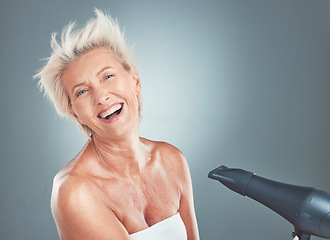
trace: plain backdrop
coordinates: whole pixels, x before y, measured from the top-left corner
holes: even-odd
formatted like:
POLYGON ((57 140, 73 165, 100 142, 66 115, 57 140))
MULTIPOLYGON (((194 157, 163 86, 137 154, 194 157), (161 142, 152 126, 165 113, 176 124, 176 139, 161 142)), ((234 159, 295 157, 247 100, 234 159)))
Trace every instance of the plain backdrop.
POLYGON ((221 165, 245 169, 267 178, 292 184, 317 187, 330 192, 329 178, 330 152, 330 0, 149 0, 145 1, 121 0, 0 0, 0 104, 1 109, 0 168, 0 239, 17 239, 52 240, 59 239, 50 209, 50 196, 53 177, 66 163, 74 157, 86 141, 73 122, 58 117, 52 105, 37 89, 37 81, 31 78, 44 63, 39 59, 48 57, 51 52, 49 41, 51 32, 59 32, 69 21, 76 20, 80 27, 95 14, 92 10, 96 7, 107 12, 118 21, 125 30, 128 41, 135 46, 136 64, 142 83, 143 105, 140 135, 150 139, 170 142, 181 150, 188 159, 193 183, 195 204, 201 239, 244 240, 266 239, 271 240, 291 239, 292 226, 278 215, 255 201, 241 196, 229 190, 219 183, 207 178, 208 172, 221 165))

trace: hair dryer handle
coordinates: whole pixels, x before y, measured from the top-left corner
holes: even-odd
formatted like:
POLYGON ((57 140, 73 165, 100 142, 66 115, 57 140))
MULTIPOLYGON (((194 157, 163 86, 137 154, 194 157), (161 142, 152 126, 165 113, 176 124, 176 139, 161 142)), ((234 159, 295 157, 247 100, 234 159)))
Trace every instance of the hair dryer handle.
POLYGON ((309 240, 311 239, 311 235, 309 234, 307 234, 301 231, 296 228, 295 229, 295 233, 294 231, 292 235, 293 237, 298 236, 299 238, 299 240, 309 240))

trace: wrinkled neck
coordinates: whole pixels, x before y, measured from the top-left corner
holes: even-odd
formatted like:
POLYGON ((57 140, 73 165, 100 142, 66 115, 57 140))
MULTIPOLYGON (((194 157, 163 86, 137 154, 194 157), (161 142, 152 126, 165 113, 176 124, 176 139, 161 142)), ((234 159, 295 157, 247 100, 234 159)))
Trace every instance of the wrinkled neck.
POLYGON ((141 141, 137 133, 131 133, 133 134, 129 137, 110 140, 105 138, 101 138, 97 136, 92 136, 92 141, 97 158, 101 166, 110 171, 115 172, 121 176, 128 177, 136 174, 140 174, 142 169, 145 165, 149 155, 146 147, 141 141))

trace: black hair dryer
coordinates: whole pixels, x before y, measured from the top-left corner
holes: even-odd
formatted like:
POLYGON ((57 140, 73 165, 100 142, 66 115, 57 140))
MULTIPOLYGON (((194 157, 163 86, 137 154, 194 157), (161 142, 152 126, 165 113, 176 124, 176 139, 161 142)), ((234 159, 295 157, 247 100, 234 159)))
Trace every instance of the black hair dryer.
POLYGON ((298 236, 300 240, 310 240, 311 236, 312 235, 328 239, 330 239, 330 194, 324 191, 310 187, 297 186, 274 181, 260 177, 251 172, 240 169, 236 169, 228 168, 224 166, 220 166, 209 173, 208 177, 219 181, 230 189, 244 196, 247 196, 255 200, 276 212, 292 224, 294 227, 293 237, 298 236))

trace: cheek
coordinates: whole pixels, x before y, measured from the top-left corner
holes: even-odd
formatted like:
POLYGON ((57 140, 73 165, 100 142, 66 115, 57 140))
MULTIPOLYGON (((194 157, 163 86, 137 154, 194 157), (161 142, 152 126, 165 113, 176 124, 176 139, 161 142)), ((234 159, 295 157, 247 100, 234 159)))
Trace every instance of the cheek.
POLYGON ((73 113, 74 113, 76 118, 83 124, 85 124, 85 122, 88 116, 89 109, 86 104, 81 103, 77 103, 72 107, 73 113))
POLYGON ((127 98, 127 100, 131 102, 131 104, 136 101, 137 101, 138 94, 137 93, 136 88, 133 81, 121 79, 121 80, 117 82, 118 83, 110 86, 109 87, 110 91, 115 94, 122 97, 127 98))
POLYGON ((135 89, 130 88, 129 91, 126 92, 128 92, 129 100, 134 107, 138 107, 138 96, 136 91, 135 90, 135 89))

